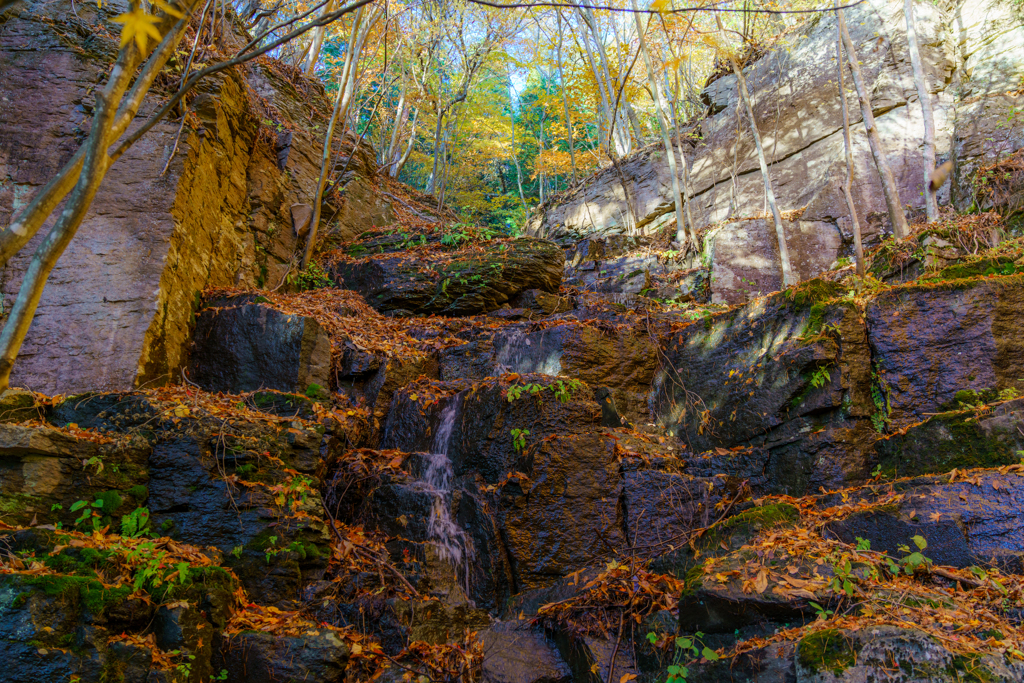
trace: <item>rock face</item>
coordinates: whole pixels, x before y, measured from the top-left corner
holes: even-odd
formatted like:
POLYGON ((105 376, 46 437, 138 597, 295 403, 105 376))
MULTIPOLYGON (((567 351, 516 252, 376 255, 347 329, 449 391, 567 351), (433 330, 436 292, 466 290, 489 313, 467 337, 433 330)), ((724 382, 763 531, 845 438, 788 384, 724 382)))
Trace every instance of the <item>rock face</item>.
MULTIPOLYGON (((267 62, 229 71, 206 81, 191 108, 200 121, 199 128, 186 127, 172 159, 178 122, 161 122, 112 167, 77 235, 52 273, 12 377, 12 384, 55 393, 89 390, 121 390, 175 379, 183 363, 198 292, 212 286, 280 284, 294 255, 304 244, 293 231, 291 207, 315 195, 322 141, 306 133, 311 121, 324 121, 330 110, 322 89, 290 78, 278 64, 267 62), (269 109, 256 112, 254 96, 262 97, 269 109), (264 121, 285 131, 276 134, 264 121)), ((91 25, 105 21, 114 37, 120 30, 109 20, 122 9, 90 6, 73 11, 71 3, 24 2, 0 15, 0 69, 5 75, 0 90, 0 223, 15 215, 70 157, 87 129, 92 102, 87 90, 101 78, 117 48, 116 38, 100 38, 91 25)), ((360 227, 390 220, 389 204, 372 191, 373 153, 356 153, 346 178, 353 183, 336 228, 341 235, 352 234, 357 215, 360 227)), ((9 309, 32 251, 45 233, 46 227, 0 275, 5 311, 9 309)), ((155 90, 142 106, 140 117, 150 115, 162 94, 155 90)), ((349 156, 343 153, 336 162, 345 165, 349 156)))
MULTIPOLYGON (((332 273, 338 285, 361 293, 370 305, 382 312, 400 313, 404 315, 434 313, 451 316, 471 315, 493 311, 524 291, 534 289, 549 293, 557 292, 561 281, 564 256, 556 246, 545 240, 524 238, 504 242, 497 248, 467 252, 461 249, 450 256, 445 254, 427 255, 412 259, 405 253, 340 260, 333 266, 332 273)), ((351 248, 363 253, 367 249, 358 244, 351 248)))
MULTIPOLYGON (((841 112, 836 94, 835 52, 836 18, 826 14, 780 46, 747 65, 745 71, 780 210, 797 212, 800 220, 787 223, 789 250, 801 280, 818 276, 838 257, 851 255, 852 227, 839 181, 845 170, 841 112)), ((935 114, 939 160, 955 160, 953 183, 939 191, 939 200, 964 209, 975 201, 991 204, 993 200, 978 190, 977 169, 1019 150, 1024 144, 1024 122, 1011 113, 1021 106, 1021 94, 1007 94, 1024 75, 1024 31, 1007 5, 989 2, 947 10, 925 2, 915 5, 916 25, 935 114)), ((729 74, 714 79, 702 92, 708 114, 694 124, 683 148, 690 166, 691 208, 697 229, 708 228, 703 257, 710 267, 714 300, 732 303, 779 288, 780 268, 773 226, 765 227, 764 191, 754 147, 738 97, 735 75, 729 74)), ((920 147, 924 126, 912 78, 901 3, 875 0, 847 10, 848 24, 871 94, 874 114, 903 202, 918 211, 923 207, 920 147)), ((618 171, 607 167, 578 188, 554 197, 531 218, 527 234, 549 237, 568 247, 584 238, 622 237, 628 209, 618 171)), ((656 145, 641 150, 618 164, 628 184, 638 229, 644 236, 675 229, 671 184, 664 149, 656 145)), ((868 148, 851 79, 847 78, 855 163, 853 195, 867 243, 872 244, 890 227, 878 177, 868 148)))
POLYGON ((206 390, 235 392, 268 389, 304 393, 314 384, 323 389, 331 385, 331 340, 317 321, 309 316, 288 315, 256 300, 260 297, 243 295, 213 301, 198 314, 193 343, 195 347, 189 358, 189 377, 206 390))

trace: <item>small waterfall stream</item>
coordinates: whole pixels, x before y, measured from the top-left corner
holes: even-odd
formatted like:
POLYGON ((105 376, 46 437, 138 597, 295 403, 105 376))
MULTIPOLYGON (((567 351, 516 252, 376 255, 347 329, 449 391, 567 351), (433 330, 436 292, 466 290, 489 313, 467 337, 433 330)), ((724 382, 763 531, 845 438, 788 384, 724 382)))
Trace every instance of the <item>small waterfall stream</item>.
POLYGON ((468 585, 468 562, 473 556, 473 547, 470 539, 452 517, 450 506, 452 490, 453 468, 448 452, 450 440, 461 401, 456 398, 444 408, 432 445, 432 452, 425 455, 425 467, 422 477, 423 486, 433 497, 432 509, 427 524, 429 541, 435 547, 440 558, 449 562, 457 568, 465 563, 466 579, 468 585))

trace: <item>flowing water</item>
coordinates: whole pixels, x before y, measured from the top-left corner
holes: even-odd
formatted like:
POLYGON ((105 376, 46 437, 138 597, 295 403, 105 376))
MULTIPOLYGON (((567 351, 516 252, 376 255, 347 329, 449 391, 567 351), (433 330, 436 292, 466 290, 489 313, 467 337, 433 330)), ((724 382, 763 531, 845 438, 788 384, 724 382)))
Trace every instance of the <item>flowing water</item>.
POLYGON ((473 550, 470 540, 452 517, 450 506, 452 490, 453 468, 448 452, 451 436, 461 401, 457 399, 452 401, 444 409, 435 435, 431 453, 425 455, 426 463, 422 479, 426 489, 431 493, 433 500, 430 516, 427 522, 428 537, 441 558, 450 562, 457 567, 465 562, 468 576, 468 560, 472 558, 473 550))

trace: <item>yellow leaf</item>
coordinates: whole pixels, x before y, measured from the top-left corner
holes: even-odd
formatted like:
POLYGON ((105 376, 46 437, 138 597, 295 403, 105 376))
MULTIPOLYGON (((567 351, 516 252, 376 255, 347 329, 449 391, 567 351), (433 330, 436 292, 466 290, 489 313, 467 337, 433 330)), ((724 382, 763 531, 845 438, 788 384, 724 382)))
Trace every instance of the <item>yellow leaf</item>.
POLYGON ((350 653, 353 655, 359 655, 362 651, 362 646, 358 643, 352 643, 350 653))
POLYGON ((157 42, 161 40, 161 34, 154 24, 158 23, 158 18, 147 13, 139 7, 131 12, 124 13, 114 18, 115 22, 123 24, 120 47, 124 47, 133 39, 141 51, 145 52, 150 36, 157 42))
POLYGON ((638 677, 634 674, 630 673, 625 673, 627 674, 622 675, 620 679, 619 678, 619 683, 628 683, 628 682, 636 679, 638 677))
POLYGON ((414 402, 418 400, 418 394, 413 393, 415 394, 410 395, 410 400, 414 402))
POLYGON ((174 407, 173 411, 174 415, 179 418, 184 418, 190 416, 190 411, 188 407, 181 405, 174 407))
POLYGON ((595 674, 599 673, 600 664, 596 663, 591 666, 591 672, 595 674))
POLYGON ((176 18, 181 18, 184 16, 182 12, 176 8, 162 0, 153 0, 153 4, 157 6, 167 14, 176 18))

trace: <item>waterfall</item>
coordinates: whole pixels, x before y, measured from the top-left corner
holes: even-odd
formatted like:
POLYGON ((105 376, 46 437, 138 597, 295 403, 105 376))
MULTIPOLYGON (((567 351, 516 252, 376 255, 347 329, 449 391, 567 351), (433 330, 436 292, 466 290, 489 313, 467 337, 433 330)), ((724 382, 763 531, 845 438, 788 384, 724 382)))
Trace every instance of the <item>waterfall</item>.
POLYGON ((444 407, 432 446, 432 452, 425 455, 426 462, 422 479, 426 489, 433 497, 432 507, 427 524, 428 537, 441 558, 459 567, 465 560, 468 579, 468 560, 472 558, 473 550, 470 540, 452 517, 450 507, 452 489, 453 467, 448 454, 449 444, 461 401, 457 398, 444 407))

